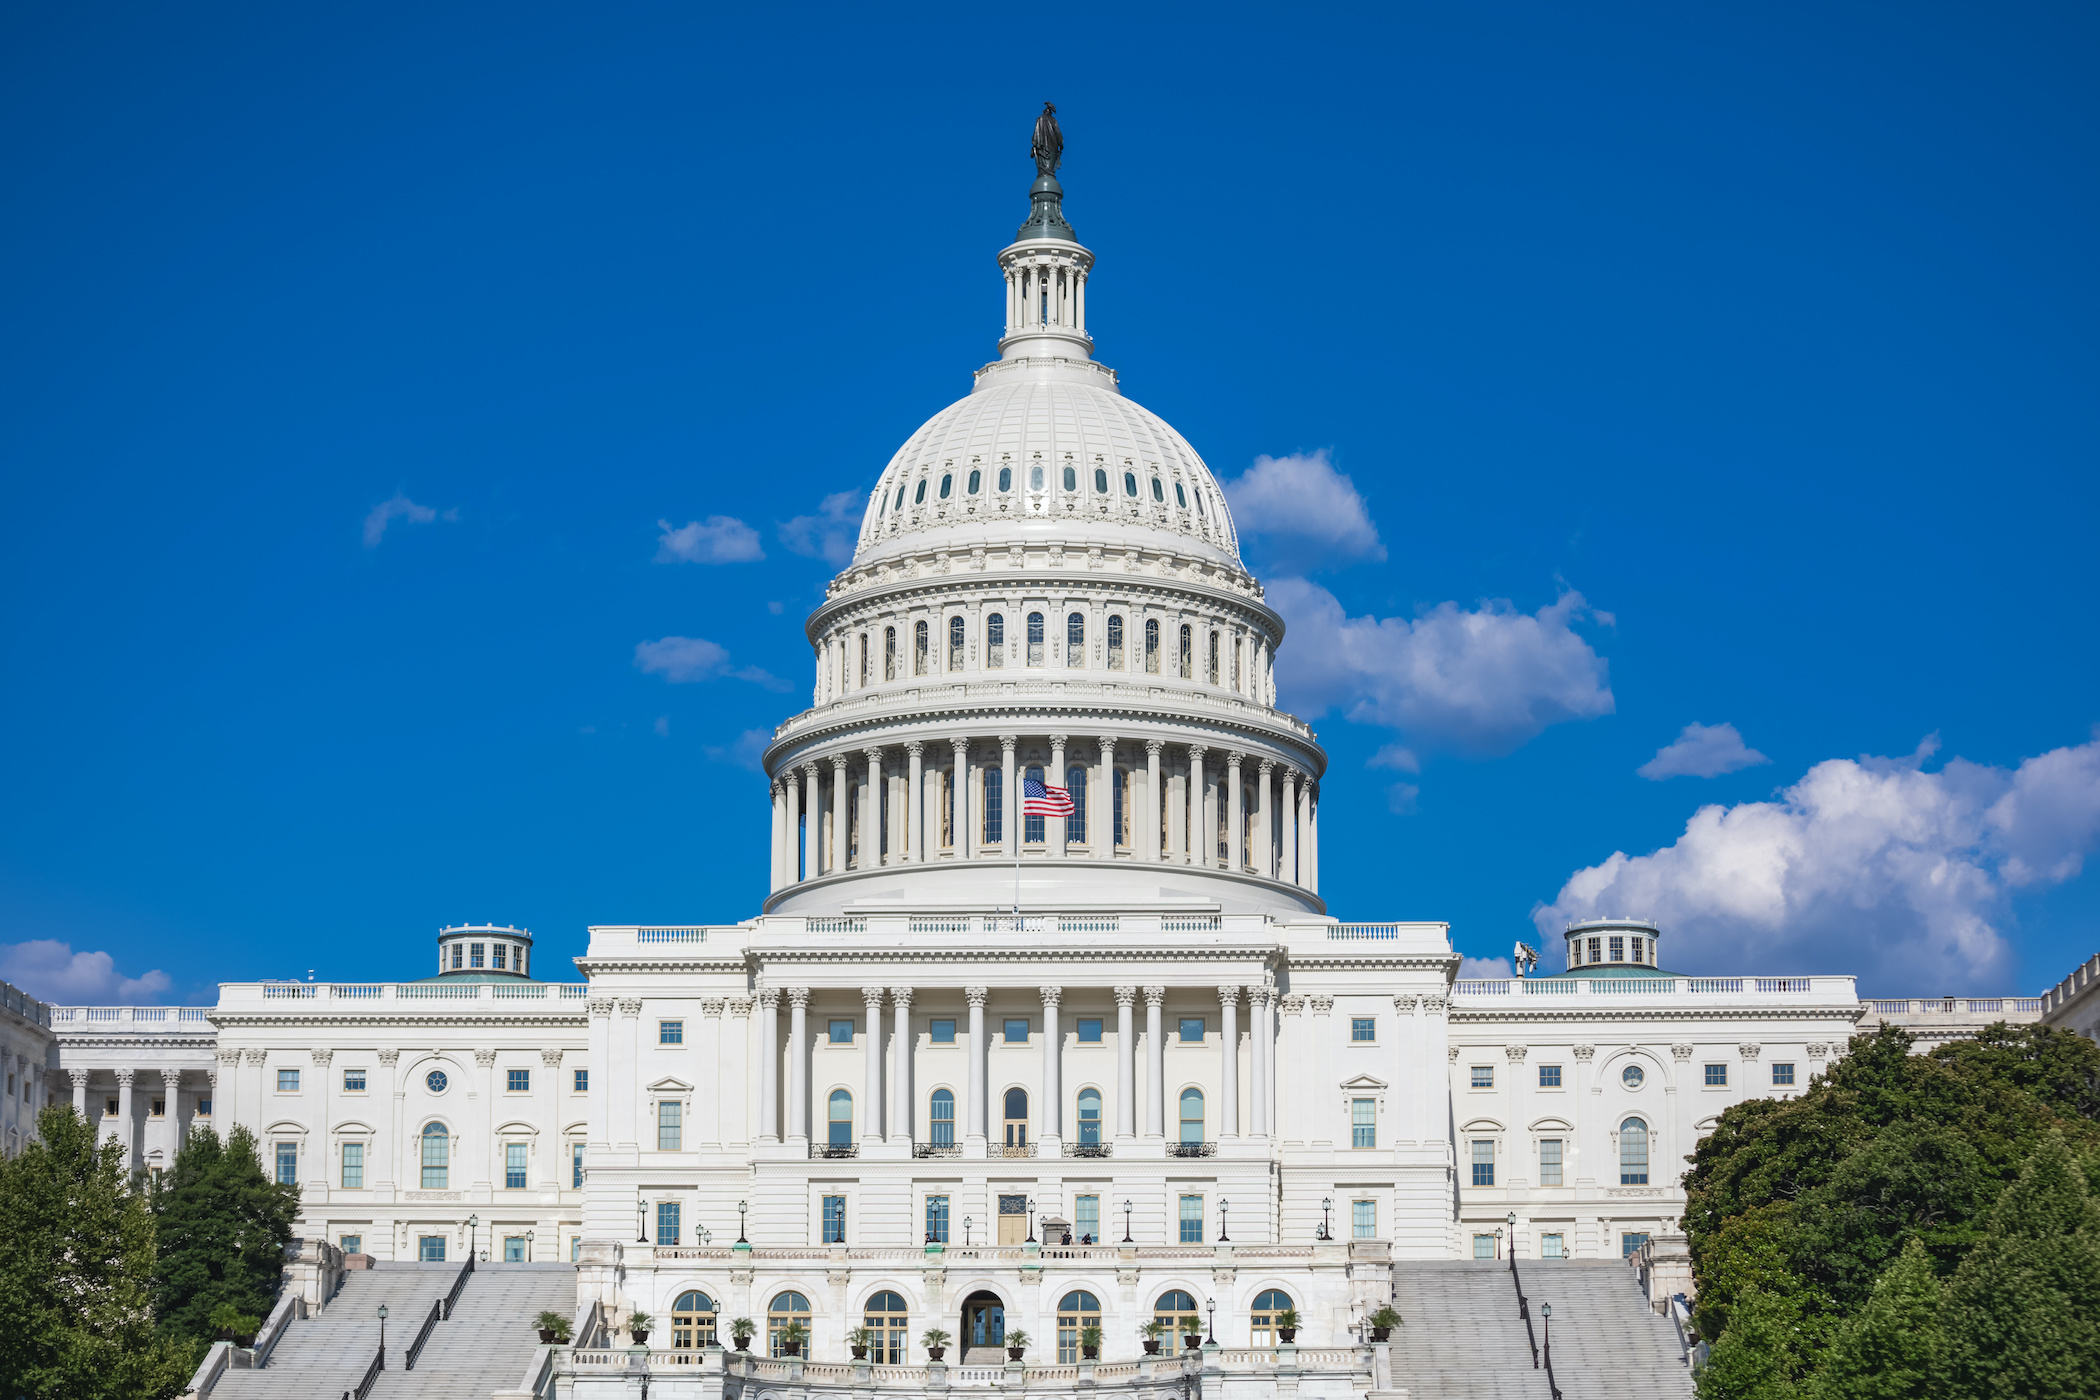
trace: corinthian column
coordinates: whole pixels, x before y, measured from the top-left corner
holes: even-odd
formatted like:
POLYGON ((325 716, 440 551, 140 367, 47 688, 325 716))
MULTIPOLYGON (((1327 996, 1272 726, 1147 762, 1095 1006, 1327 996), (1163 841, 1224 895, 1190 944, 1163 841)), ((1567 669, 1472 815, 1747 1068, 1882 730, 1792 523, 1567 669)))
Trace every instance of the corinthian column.
POLYGON ((1238 1034, 1237 1017, 1241 988, 1236 984, 1219 986, 1222 1015, 1221 1099, 1219 1117, 1220 1139, 1239 1137, 1238 1050, 1238 1034))
POLYGON ((1206 750, 1204 746, 1191 745, 1189 749, 1190 767, 1187 824, 1187 863, 1194 865, 1215 865, 1215 832, 1204 820, 1206 788, 1203 761, 1206 750))
POLYGON ((781 884, 795 884, 804 878, 801 867, 800 834, 800 805, 801 786, 792 769, 785 774, 783 785, 785 802, 784 839, 781 867, 781 884))
POLYGON ((1256 849, 1255 870, 1269 878, 1276 877, 1271 776, 1275 764, 1273 760, 1264 758, 1260 761, 1258 769, 1256 803, 1256 827, 1254 844, 1256 849))
POLYGON ((1044 1041, 1043 1056, 1043 1102, 1038 1135, 1044 1138, 1062 1140, 1062 1120, 1061 1061, 1062 1035, 1059 1017, 1062 986, 1047 985, 1039 988, 1043 1006, 1044 1041))
POLYGON ((850 809, 848 755, 841 753, 832 756, 833 777, 831 873, 838 874, 847 871, 850 863, 850 809))
POLYGON ((969 1053, 966 1114, 968 1155, 982 1157, 985 1151, 986 1113, 987 1050, 984 1011, 989 989, 983 986, 965 987, 965 993, 969 1008, 969 1053))
POLYGON ((1227 824, 1227 855, 1226 868, 1236 872, 1246 867, 1244 831, 1245 807, 1241 778, 1243 755, 1234 751, 1227 754, 1227 780, 1220 798, 1228 803, 1227 824))
POLYGON ((1113 757, 1116 740, 1113 736, 1101 736, 1098 740, 1098 777, 1093 781, 1096 791, 1091 806, 1087 836, 1090 855, 1100 859, 1114 859, 1116 852, 1115 825, 1121 814, 1116 800, 1114 762, 1113 757))
MULTIPOLYGON (((1064 858, 1069 827, 1065 818, 1052 819, 1045 817, 1045 835, 1046 853, 1053 858, 1064 858)), ((1055 733, 1051 738, 1051 757, 1045 785, 1060 786, 1065 785, 1065 751, 1067 736, 1055 733)))
POLYGON ((882 1032, 884 987, 863 987, 866 1035, 863 1105, 860 1137, 864 1141, 877 1142, 883 1139, 883 1037, 882 1032))
POLYGON ((1134 1137, 1136 1129, 1135 1037, 1133 1006, 1137 993, 1136 986, 1122 985, 1114 988, 1118 1012, 1118 1083, 1116 1133, 1119 1137, 1134 1137))
POLYGON ((860 869, 871 870, 884 865, 883 841, 885 824, 882 817, 882 805, 884 774, 883 750, 877 746, 863 751, 867 761, 867 784, 864 796, 860 832, 860 869))
POLYGON ((759 1034, 761 1083, 760 1092, 759 1137, 762 1142, 778 1142, 780 1137, 779 1069, 781 1061, 778 1022, 780 991, 774 987, 761 987, 758 991, 760 1010, 759 1034))
POLYGON ((1146 758, 1146 789, 1142 815, 1143 829, 1141 836, 1132 843, 1142 859, 1157 863, 1164 858, 1161 830, 1163 805, 1161 787, 1161 755, 1165 741, 1148 738, 1145 742, 1146 758))
POLYGON ((1296 850, 1297 846, 1297 827, 1296 770, 1287 766, 1283 769, 1281 785, 1279 878, 1287 882, 1298 883, 1296 850))
POLYGON ((953 752, 953 847, 957 860, 974 858, 977 841, 973 815, 972 784, 968 758, 969 740, 965 736, 951 740, 953 752))
POLYGON ((1021 805, 1017 782, 1016 752, 1018 740, 1016 735, 1001 735, 999 739, 1002 751, 1002 853, 1009 862, 1017 857, 1021 833, 1021 805))
POLYGON ((782 786, 777 780, 771 784, 771 856, 769 880, 769 893, 778 891, 784 882, 782 878, 785 823, 784 819, 785 805, 782 786))
POLYGON ((1272 1066, 1270 1042, 1272 989, 1266 983, 1248 986, 1252 1040, 1252 1080, 1250 1096, 1253 1135, 1262 1139, 1272 1135, 1269 1107, 1272 1066))
POLYGON ((927 858, 927 839, 923 797, 923 742, 915 740, 906 743, 908 766, 906 801, 906 849, 900 859, 922 864, 927 858))
POLYGON ((894 1017, 894 1034, 891 1045, 892 1063, 892 1092, 890 1096, 888 1129, 891 1139, 909 1145, 914 1136, 914 1073, 915 1037, 911 1017, 912 987, 905 986, 889 988, 894 1017))
POLYGON ((1162 1026, 1162 1010, 1165 986, 1145 986, 1143 990, 1147 1008, 1147 1063, 1146 1130, 1148 1136, 1161 1138, 1165 1136, 1165 1101, 1162 1026))
MULTIPOLYGON (((787 994, 791 1005, 789 1043, 789 1137, 806 1142, 809 1137, 808 1058, 806 1009, 810 993, 807 988, 789 988, 787 994)), ((839 766, 843 772, 843 759, 839 766)))
POLYGON ((803 812, 804 824, 803 843, 805 854, 803 879, 816 879, 823 871, 820 771, 818 765, 813 761, 803 765, 803 812))

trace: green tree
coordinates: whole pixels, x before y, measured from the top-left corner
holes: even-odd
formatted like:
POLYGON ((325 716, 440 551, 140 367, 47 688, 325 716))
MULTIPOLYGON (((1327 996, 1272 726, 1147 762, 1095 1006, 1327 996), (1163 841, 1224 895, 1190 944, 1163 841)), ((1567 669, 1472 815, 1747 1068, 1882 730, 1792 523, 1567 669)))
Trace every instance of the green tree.
POLYGON ((1728 1328, 1714 1344, 1708 1364, 1700 1373, 1696 1387, 1700 1400, 1795 1400, 1802 1395, 1800 1381, 1809 1373, 1813 1358, 1830 1331, 1829 1320, 1809 1314, 1800 1295, 1769 1292, 1752 1285, 1737 1299, 1728 1328))
POLYGON ((150 1299, 156 1228, 145 1197, 130 1181, 121 1145, 96 1143, 93 1131, 68 1105, 49 1106, 38 1116, 39 1137, 12 1160, 0 1161, 0 1318, 0 1395, 38 1400, 158 1400, 180 1394, 195 1366, 196 1352, 185 1340, 157 1335, 150 1299))
POLYGON ((1941 1328, 1942 1289, 1923 1241, 1913 1237, 1895 1263, 1876 1282, 1866 1306, 1839 1327, 1810 1383, 1803 1388, 1804 1400, 1929 1400, 1942 1395, 1940 1367, 1945 1344, 1941 1328))
POLYGON ((246 1127, 235 1126, 224 1143, 209 1127, 193 1130, 152 1199, 158 1225, 159 1251, 155 1300, 164 1332, 207 1343, 218 1335, 210 1319, 215 1309, 230 1303, 243 1314, 267 1318, 275 1303, 299 1205, 298 1187, 273 1183, 262 1169, 255 1140, 246 1127))

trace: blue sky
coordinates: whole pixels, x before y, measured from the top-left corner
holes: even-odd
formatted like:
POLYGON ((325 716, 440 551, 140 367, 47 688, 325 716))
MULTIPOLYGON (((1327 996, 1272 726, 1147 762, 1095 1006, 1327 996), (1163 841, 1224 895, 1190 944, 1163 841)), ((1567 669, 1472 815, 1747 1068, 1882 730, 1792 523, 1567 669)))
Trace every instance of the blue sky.
POLYGON ((10 7, 0 15, 0 478, 4 485, 0 975, 58 998, 208 1000, 217 979, 422 976, 441 923, 515 920, 566 959, 592 922, 737 920, 763 896, 767 805, 745 739, 806 701, 804 617, 828 578, 826 497, 864 493, 895 447, 992 355, 1001 303, 993 256, 1025 212, 1027 129, 1046 98, 1065 121, 1067 212, 1100 260, 1088 304, 1100 354, 1232 484, 1254 562, 1292 623, 1283 687, 1328 744, 1322 880, 1342 917, 1449 919, 1460 951, 1487 959, 1581 911, 1663 918, 1665 963, 1693 971, 1857 971, 1875 994, 2040 990, 2100 944, 2100 756, 2092 588, 2100 326, 2100 18, 2089 6, 1135 8, 1062 28, 992 9, 615 7, 10 7), (641 669, 636 646, 675 635, 713 642, 694 681, 641 669))

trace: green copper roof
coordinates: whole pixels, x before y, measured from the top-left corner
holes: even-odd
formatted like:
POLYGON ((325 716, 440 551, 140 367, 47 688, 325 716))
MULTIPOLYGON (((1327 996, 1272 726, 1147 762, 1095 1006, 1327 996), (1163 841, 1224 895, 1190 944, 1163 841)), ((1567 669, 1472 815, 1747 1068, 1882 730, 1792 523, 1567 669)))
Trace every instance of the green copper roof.
POLYGON ((1638 964, 1595 964, 1551 974, 1534 974, 1534 979, 1542 980, 1565 979, 1623 979, 1640 977, 1673 978, 1687 975, 1638 964))
POLYGON ((1030 190, 1031 208, 1028 218, 1017 232, 1015 242, 1039 239, 1052 239, 1077 243, 1077 234, 1066 220, 1061 208, 1062 188, 1054 176, 1046 173, 1040 176, 1030 190))

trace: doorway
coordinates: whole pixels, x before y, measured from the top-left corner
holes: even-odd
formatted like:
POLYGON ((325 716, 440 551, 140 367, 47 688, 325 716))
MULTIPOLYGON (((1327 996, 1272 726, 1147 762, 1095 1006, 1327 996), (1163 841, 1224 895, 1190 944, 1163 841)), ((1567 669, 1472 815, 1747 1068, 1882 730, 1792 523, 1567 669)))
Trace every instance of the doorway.
POLYGON ((1001 1194, 998 1198, 998 1231, 997 1240, 1000 1245, 1022 1245, 1029 1234, 1027 1213, 1028 1197, 1024 1194, 1001 1194))
POLYGON ((1003 1302, 997 1295, 988 1291, 978 1291, 967 1296, 963 1303, 961 1333, 964 1349, 963 1364, 1003 1364, 1006 1359, 1004 1352, 1005 1332, 1003 1302))

